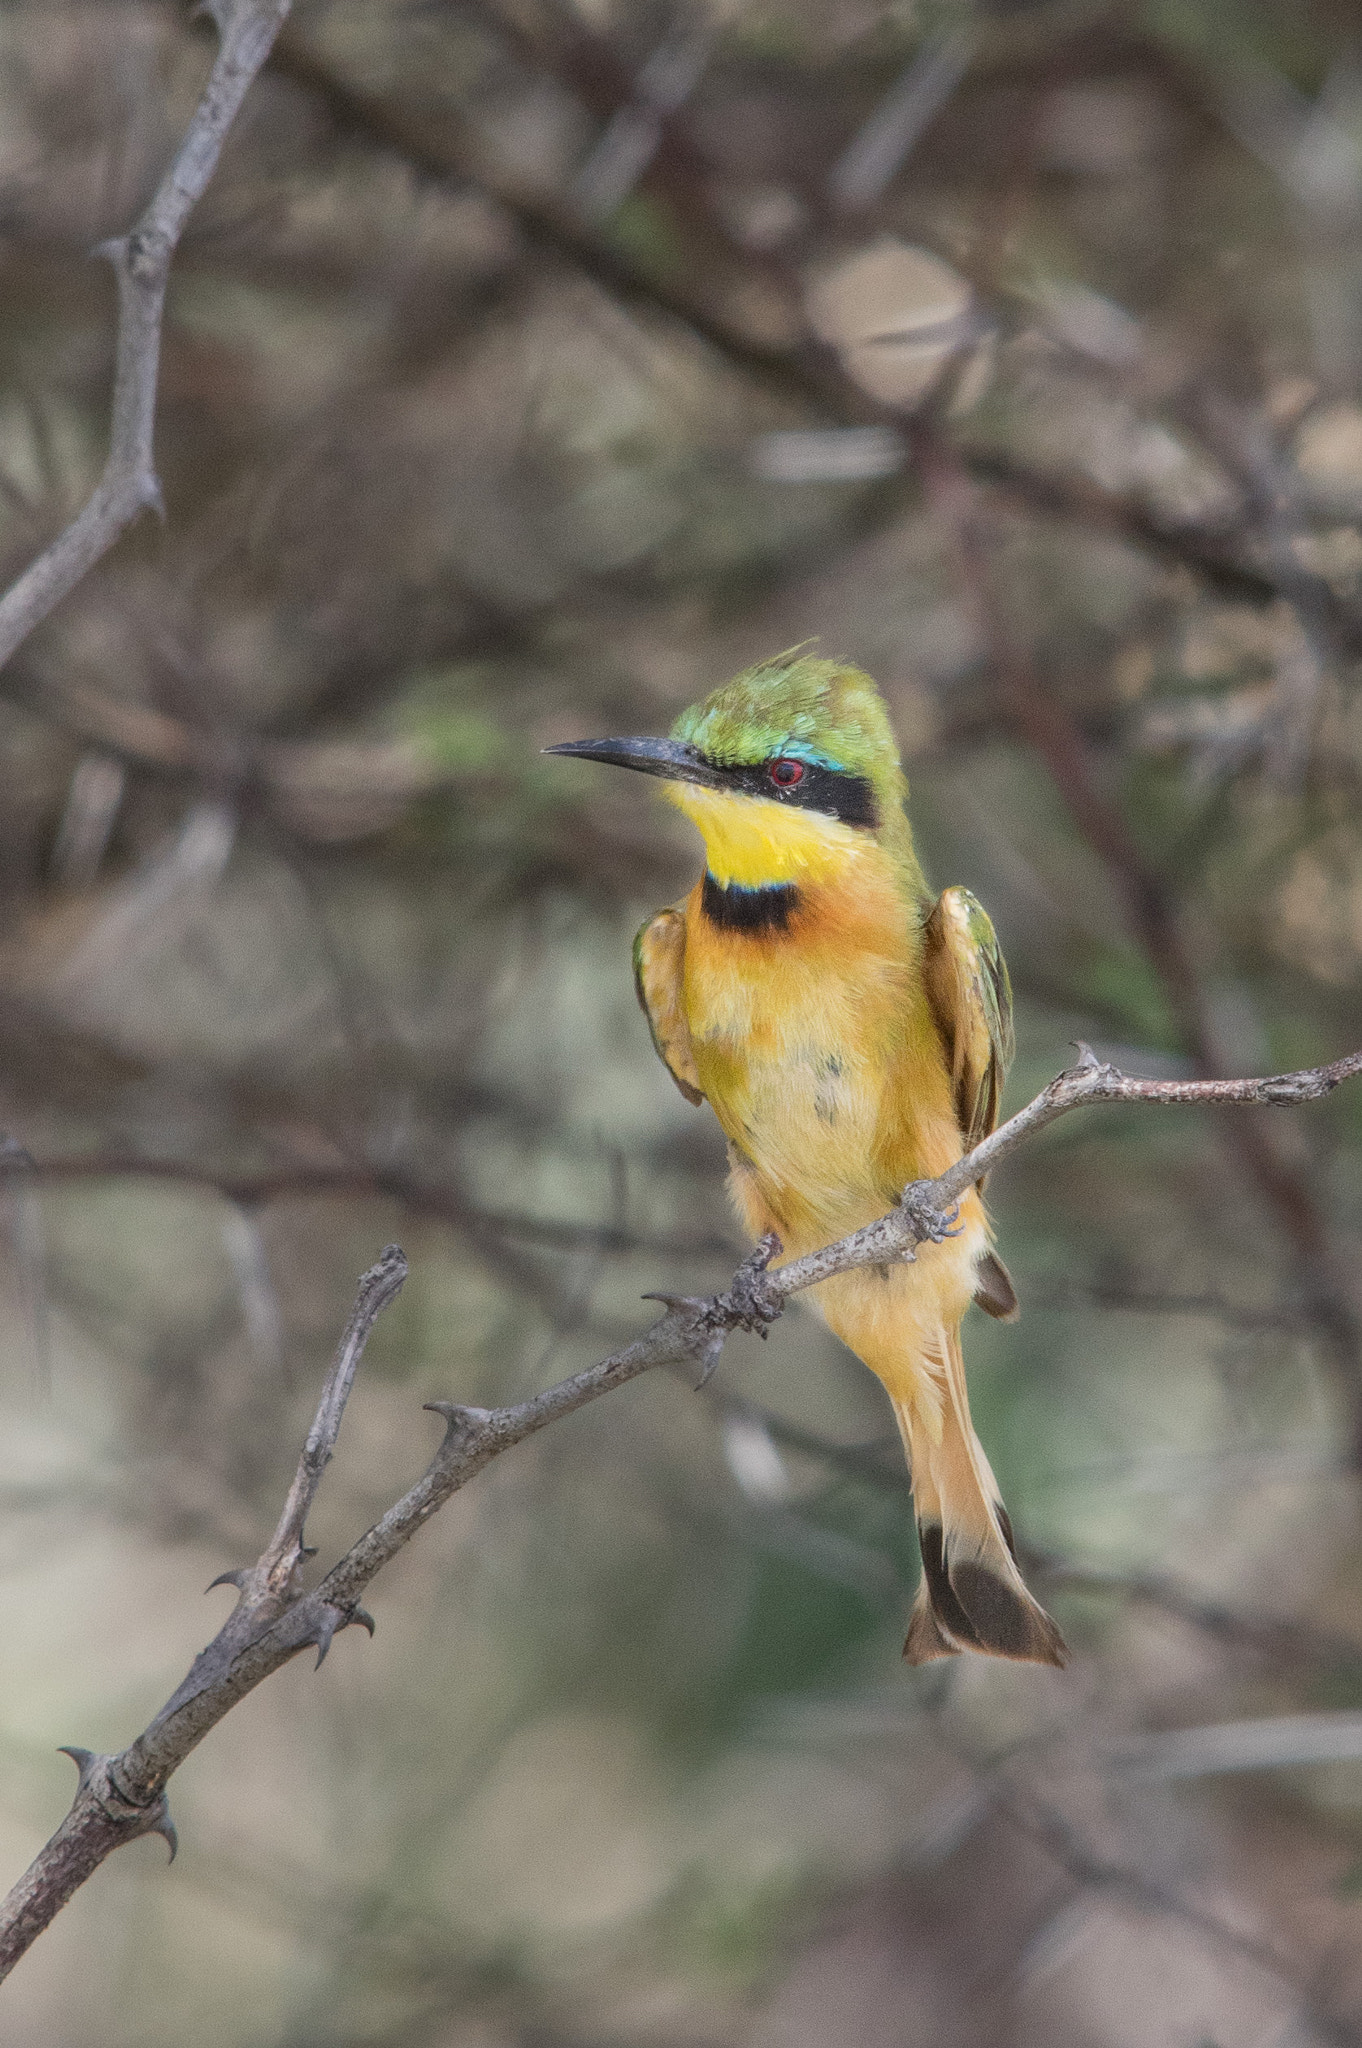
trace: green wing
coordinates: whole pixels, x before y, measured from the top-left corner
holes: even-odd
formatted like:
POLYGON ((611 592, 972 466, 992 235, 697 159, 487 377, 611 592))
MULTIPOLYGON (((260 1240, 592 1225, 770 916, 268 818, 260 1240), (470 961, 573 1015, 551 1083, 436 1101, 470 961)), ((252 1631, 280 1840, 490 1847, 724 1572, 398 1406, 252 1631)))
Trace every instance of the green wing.
POLYGON ((655 1049, 685 1098, 696 1106, 705 1100, 696 1064, 682 997, 682 974, 685 940, 684 914, 677 909, 665 909, 646 921, 636 935, 633 951, 634 977, 639 1003, 646 1016, 655 1049))
POLYGON ((944 891, 924 927, 924 974, 928 992, 951 1066, 959 1126, 966 1149, 973 1147, 996 1127, 1004 1081, 1014 1053, 1012 999, 1009 977, 992 923, 979 901, 966 889, 958 887, 944 891))
MULTIPOLYGON (((991 920, 971 892, 959 886, 944 892, 924 926, 924 978, 952 1072, 957 1117, 964 1147, 969 1150, 996 1127, 1004 1081, 1015 1050, 1010 980, 991 920)), ((1010 1322, 1019 1312, 1016 1293, 1006 1268, 992 1250, 985 1250, 976 1262, 974 1299, 992 1317, 1010 1322)))

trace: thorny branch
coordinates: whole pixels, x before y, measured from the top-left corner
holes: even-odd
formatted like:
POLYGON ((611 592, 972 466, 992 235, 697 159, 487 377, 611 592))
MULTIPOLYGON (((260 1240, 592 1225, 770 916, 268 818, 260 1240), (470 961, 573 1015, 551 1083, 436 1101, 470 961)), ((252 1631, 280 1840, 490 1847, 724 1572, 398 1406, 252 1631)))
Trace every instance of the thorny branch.
POLYGON ((208 1732, 255 1686, 310 1645, 322 1661, 336 1632, 354 1623, 374 1628, 358 1600, 370 1582, 450 1497, 500 1453, 654 1367, 685 1362, 708 1379, 732 1329, 766 1330, 794 1294, 855 1267, 913 1258, 916 1247, 948 1229, 951 1209, 972 1185, 1046 1126, 1076 1107, 1097 1103, 1293 1106, 1319 1099, 1362 1070, 1362 1049, 1315 1069, 1257 1079, 1161 1081, 1129 1077, 1083 1048, 1081 1059, 937 1180, 910 1185, 897 1208, 871 1225, 806 1257, 772 1268, 779 1245, 765 1239, 738 1269, 728 1289, 710 1298, 667 1298, 666 1313, 647 1331, 606 1359, 517 1404, 487 1411, 444 1401, 426 1404, 445 1421, 445 1436, 424 1474, 310 1591, 301 1588, 305 1519, 336 1441, 350 1388, 373 1324, 406 1278, 406 1260, 392 1245, 360 1282, 358 1297, 320 1399, 278 1527, 256 1565, 221 1577, 238 1588, 238 1606, 152 1723, 117 1757, 70 1749, 80 1773, 76 1798, 63 1823, 0 1907, 0 1977, 5 1976, 78 1887, 118 1845, 153 1831, 176 1843, 166 1800, 168 1779, 208 1732))
POLYGON ((49 614, 145 508, 164 509, 154 459, 154 425, 164 307, 171 262, 189 216, 214 174, 225 138, 252 82, 266 61, 292 0, 205 0, 220 35, 219 50, 208 81, 176 155, 143 213, 128 233, 100 246, 115 269, 119 306, 109 454, 98 486, 76 517, 0 598, 0 666, 49 614))

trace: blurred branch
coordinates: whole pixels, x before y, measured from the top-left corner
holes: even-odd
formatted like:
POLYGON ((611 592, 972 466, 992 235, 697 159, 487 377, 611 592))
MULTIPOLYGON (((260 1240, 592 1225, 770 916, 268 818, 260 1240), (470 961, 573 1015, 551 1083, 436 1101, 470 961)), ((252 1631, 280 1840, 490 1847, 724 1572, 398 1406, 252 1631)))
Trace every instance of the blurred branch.
POLYGON ((1165 1573, 1117 1570, 1083 1564, 1034 1549, 1023 1541, 1019 1547, 1027 1571, 1052 1586, 1134 1602, 1187 1624, 1227 1649, 1243 1650, 1296 1676, 1307 1668, 1331 1677, 1353 1680, 1362 1669, 1362 1644, 1346 1634, 1294 1618, 1240 1608, 1203 1594, 1165 1573))
POLYGON ((1292 1768, 1315 1763, 1362 1760, 1362 1714, 1353 1709, 1250 1719, 1167 1730, 1154 1734, 1122 1761, 1122 1769, 1132 1778, 1147 1782, 1162 1782, 1254 1770, 1292 1768))
POLYGON ((560 196, 516 178, 491 159, 478 140, 452 112, 430 113, 411 108, 399 97, 352 82, 295 23, 280 38, 270 67, 316 98, 342 133, 352 134, 388 152, 431 178, 467 180, 505 211, 533 247, 556 256, 625 304, 647 309, 676 320, 735 365, 793 398, 819 402, 830 418, 837 416, 831 390, 785 350, 759 339, 692 294, 638 266, 596 234, 577 209, 560 196))
POLYGON ((1030 1280, 1026 1287, 1026 1300, 1046 1308, 1062 1310, 1109 1309, 1137 1314, 1206 1319, 1243 1332, 1275 1332, 1309 1336, 1317 1333, 1315 1321, 1296 1303, 1256 1306, 1234 1302, 1223 1295, 1209 1291, 1186 1293, 1104 1281, 1070 1281, 1062 1277, 1030 1280))
POLYGON ((443 1401, 426 1404, 446 1421, 445 1437, 426 1471, 309 1593, 299 1589, 305 1519, 334 1446, 357 1367, 376 1317, 399 1290, 407 1270, 401 1250, 391 1245, 363 1279, 274 1536, 256 1565, 213 1582, 235 1584, 240 1596, 233 1614, 147 1729, 117 1757, 72 1750, 81 1773, 76 1798, 62 1825, 0 1907, 0 1977, 9 1971, 74 1892, 117 1846, 154 1831, 176 1844, 165 1795, 168 1779, 203 1737, 254 1687, 309 1645, 323 1658, 336 1632, 356 1622, 373 1630, 358 1596, 438 1509, 494 1458, 546 1427, 655 1367, 687 1361, 707 1380, 734 1328, 765 1332, 791 1296, 840 1272, 913 1256, 916 1246, 947 1232, 953 1206, 975 1182, 1039 1131, 1076 1107, 1097 1103, 1296 1105, 1320 1098, 1362 1069, 1362 1050, 1315 1069, 1251 1080, 1163 1081, 1132 1079, 1085 1050, 1080 1061, 937 1180, 909 1186, 899 1206, 879 1221, 813 1254, 768 1271, 779 1245, 767 1237, 739 1267, 727 1291, 705 1298, 662 1297, 667 1311, 647 1332, 606 1359, 514 1406, 485 1411, 443 1401))
POLYGON ((840 211, 848 213, 873 205, 900 171, 912 149, 963 78, 980 39, 977 25, 969 23, 929 36, 850 140, 828 175, 827 185, 831 198, 840 211))
POLYGON ((1061 1810, 1030 1787, 1016 1794, 997 1793, 998 1802, 1016 1825, 1042 1845, 1060 1868, 1085 1890, 1122 1897, 1138 1907, 1179 1922, 1216 1947, 1247 1962, 1291 1989, 1300 2001, 1300 2015, 1323 2039, 1353 2048, 1359 2038, 1352 2025, 1321 2006, 1316 1987, 1303 1985, 1293 1959, 1266 1941, 1254 1937, 1140 1867, 1105 1854, 1090 1843, 1061 1810))
MULTIPOLYGON (((878 405, 841 371, 830 354, 765 340, 738 324, 726 307, 631 261, 617 243, 607 243, 568 205, 555 196, 514 181, 490 160, 454 114, 415 111, 397 96, 355 84, 293 23, 280 36, 272 61, 273 69, 320 100, 339 129, 366 140, 432 177, 468 179, 506 211, 534 246, 554 254, 623 303, 679 322, 731 364, 783 398, 801 403, 820 422, 839 425, 902 424, 899 413, 878 405)), ((1087 475, 1038 466, 999 448, 964 447, 958 458, 976 479, 1031 515, 1102 528, 1171 562, 1180 563, 1213 587, 1260 604, 1278 594, 1277 580, 1238 535, 1164 519, 1133 496, 1108 488, 1087 475)), ((1362 629, 1325 587, 1338 633, 1362 642, 1362 629)), ((705 227, 723 233, 722 215, 703 205, 705 227)), ((750 270, 754 253, 736 244, 731 252, 750 270)), ((782 280, 793 301, 795 280, 782 280)))
POLYGON ((6 693, 64 730, 95 744, 110 761, 209 786, 216 796, 256 808, 304 841, 339 844, 390 828, 412 804, 460 781, 460 772, 442 766, 409 740, 359 737, 298 740, 229 734, 68 679, 38 688, 15 687, 12 675, 6 693))
MULTIPOLYGON (((1004 710, 1045 767, 1082 837, 1099 856, 1126 902, 1131 923, 1164 989, 1173 1020, 1199 1071, 1210 1075, 1223 1061, 1199 963, 1183 931, 1167 886, 1139 846, 1114 795, 1103 789, 1090 747, 1066 705, 1043 685, 1026 650, 1018 643, 997 588, 996 544, 961 458, 933 420, 924 417, 909 424, 912 443, 955 555, 959 579, 990 653, 1004 710)), ((1353 1462, 1362 1468, 1362 1311, 1331 1240, 1330 1225, 1306 1173, 1285 1155, 1258 1117, 1240 1121, 1229 1138, 1247 1177, 1278 1225, 1308 1285, 1315 1324, 1329 1345, 1350 1411, 1353 1462)))
POLYGON ((518 1297, 534 1302, 551 1320, 559 1321, 568 1308, 562 1290, 533 1253, 539 1250, 596 1254, 652 1252, 674 1256, 706 1257, 731 1253, 731 1241, 716 1234, 686 1241, 637 1233, 612 1224, 577 1223, 537 1218, 520 1212, 483 1209, 449 1173, 437 1181, 399 1166, 375 1165, 361 1158, 324 1164, 303 1163, 253 1170, 219 1167, 189 1159, 141 1157, 134 1153, 96 1153, 23 1164, 0 1150, 0 1192, 10 1180, 34 1188, 43 1183, 145 1180, 208 1189, 248 1214, 289 1197, 380 1200, 398 1203, 407 1214, 435 1220, 460 1237, 518 1297))
MULTIPOLYGON (((1264 1662, 1297 1674, 1307 1668, 1350 1681, 1362 1670, 1362 1644, 1347 1634, 1292 1617, 1234 1607, 1164 1573, 1086 1564, 1036 1545, 1017 1527, 1018 1556, 1027 1575, 1057 1587, 1134 1602, 1185 1623, 1228 1649, 1248 1651, 1264 1662)), ((897 1435, 866 1443, 845 1443, 806 1427, 765 1406, 715 1388, 710 1390, 724 1428, 745 1426, 761 1433, 775 1450, 784 1449, 812 1459, 830 1471, 900 1497, 911 1496, 911 1477, 903 1461, 897 1435)))
POLYGON ((289 10, 291 0, 205 0, 220 35, 220 47, 207 84, 178 151, 146 209, 128 233, 100 246, 116 270, 119 308, 109 456, 98 486, 78 515, 0 598, 0 664, 4 663, 145 508, 164 509, 152 450, 162 327, 170 265, 189 215, 214 173, 226 135, 289 10))

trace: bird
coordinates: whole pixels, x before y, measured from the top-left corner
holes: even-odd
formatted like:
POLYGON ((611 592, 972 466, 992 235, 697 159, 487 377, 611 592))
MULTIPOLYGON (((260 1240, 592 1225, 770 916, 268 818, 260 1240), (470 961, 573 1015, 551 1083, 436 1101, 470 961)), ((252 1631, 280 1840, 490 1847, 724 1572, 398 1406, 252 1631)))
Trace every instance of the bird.
MULTIPOLYGON (((994 1128, 1014 1042, 1010 981, 991 919, 966 887, 930 894, 914 845, 899 750, 880 690, 860 668, 808 652, 806 644, 748 668, 680 715, 669 735, 570 741, 546 750, 661 777, 665 795, 700 832, 706 866, 684 901, 647 919, 634 942, 635 983, 656 1052, 689 1104, 709 1103, 728 1143, 730 1195, 742 1225, 781 1261, 800 1257, 881 1217, 917 1184, 937 1178, 994 1128)), ((884 1384, 909 1464, 922 1563, 903 1653, 915 1665, 969 1652, 1062 1667, 1069 1653, 1058 1627, 1026 1587, 996 1479, 970 1418, 960 1327, 971 1301, 1003 1321, 1019 1312, 1014 1286, 996 1251, 977 1185, 946 1215, 920 1210, 924 1238, 912 1258, 838 1274, 809 1291, 828 1326, 884 1384)))

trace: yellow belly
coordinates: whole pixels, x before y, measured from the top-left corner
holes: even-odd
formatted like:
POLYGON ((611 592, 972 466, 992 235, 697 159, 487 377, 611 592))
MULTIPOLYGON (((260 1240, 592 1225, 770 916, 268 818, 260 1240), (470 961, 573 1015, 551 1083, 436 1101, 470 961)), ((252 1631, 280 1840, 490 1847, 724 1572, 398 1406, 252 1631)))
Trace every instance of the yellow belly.
MULTIPOLYGON (((819 1247, 885 1214, 908 1182, 941 1174, 962 1152, 946 1058, 920 975, 917 926, 892 884, 861 874, 854 891, 806 890, 787 930, 755 934, 715 926, 704 916, 699 888, 688 901, 682 996, 700 1082, 730 1143, 730 1189, 741 1220, 755 1237, 774 1229, 787 1260, 819 1247)), ((935 1408, 941 1395, 928 1359, 941 1349, 942 1331, 956 1328, 973 1293, 973 1267, 987 1240, 982 1204, 973 1192, 962 1205, 960 1237, 920 1248, 916 1262, 843 1274, 810 1292, 831 1328, 878 1374, 896 1398, 935 1408)))
POLYGON ((756 933, 717 927, 704 915, 699 888, 687 902, 682 1000, 700 1082, 728 1138, 787 1237, 849 1229, 882 1213, 907 1181, 943 1171, 961 1152, 946 1060, 917 966, 920 943, 910 911, 889 882, 861 875, 855 891, 807 890, 787 930, 756 933))

